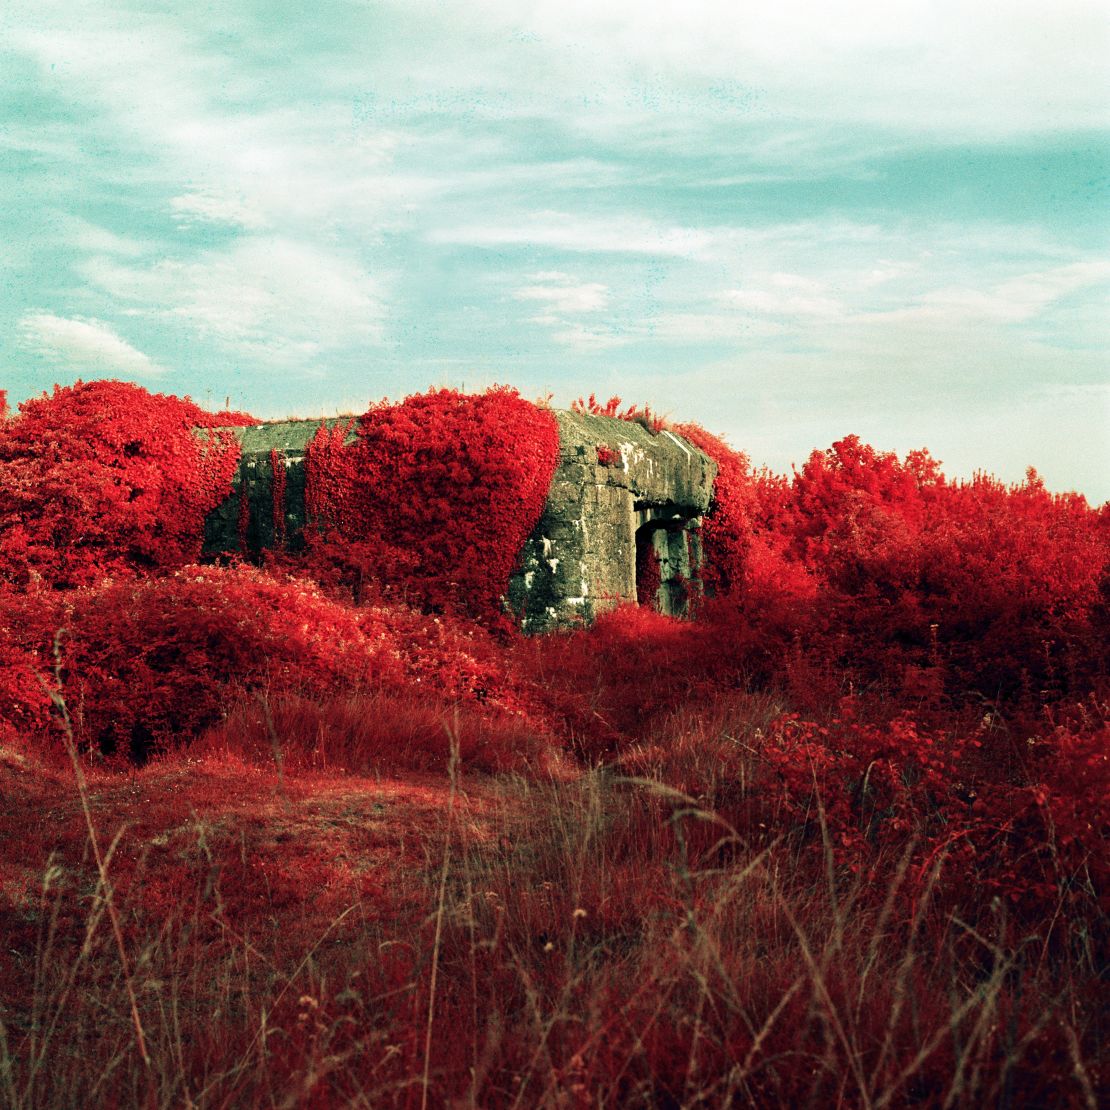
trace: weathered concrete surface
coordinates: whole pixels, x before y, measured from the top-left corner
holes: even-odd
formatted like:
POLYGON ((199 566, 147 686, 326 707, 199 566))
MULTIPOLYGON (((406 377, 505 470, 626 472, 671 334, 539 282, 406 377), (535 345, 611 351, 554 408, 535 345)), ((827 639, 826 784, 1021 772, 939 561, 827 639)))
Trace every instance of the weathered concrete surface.
POLYGON ((709 506, 716 467, 709 457, 670 431, 654 434, 634 422, 559 410, 560 459, 541 520, 523 549, 519 566, 510 583, 506 600, 526 631, 543 631, 575 623, 590 623, 601 611, 636 600, 636 541, 652 544, 660 558, 660 585, 657 608, 678 614, 685 610, 686 581, 691 579, 701 556, 696 534, 700 519, 709 506), (620 457, 608 464, 599 461, 599 446, 620 457))
MULTIPOLYGON (((592 620, 602 611, 636 599, 636 544, 652 546, 659 560, 660 584, 655 605, 664 612, 682 614, 700 558, 697 529, 710 501, 716 466, 706 455, 671 431, 654 434, 635 422, 559 410, 560 456, 542 518, 525 544, 505 600, 526 631, 538 632, 592 620), (598 448, 612 460, 601 462, 598 448)), ((286 470, 285 543, 293 549, 300 545, 305 524, 305 460, 308 443, 322 423, 332 427, 350 422, 349 416, 322 420, 291 421, 234 429, 243 449, 232 495, 206 521, 205 553, 210 556, 239 549, 239 490, 245 491, 250 511, 245 554, 252 556, 275 545, 270 450, 282 452, 286 470)))

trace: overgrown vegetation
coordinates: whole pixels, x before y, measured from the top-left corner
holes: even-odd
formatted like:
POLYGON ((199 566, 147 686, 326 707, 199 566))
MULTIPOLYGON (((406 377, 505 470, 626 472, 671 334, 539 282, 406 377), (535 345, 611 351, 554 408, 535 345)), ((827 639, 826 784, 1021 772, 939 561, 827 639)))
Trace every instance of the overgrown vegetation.
MULTIPOLYGON (((1110 515, 1040 483, 950 482, 924 451, 902 460, 846 438, 787 478, 766 473, 701 428, 677 428, 719 463, 714 506, 704 528, 704 599, 689 622, 634 606, 605 615, 591 628, 526 640, 497 611, 517 548, 539 514, 557 451, 550 414, 503 389, 470 399, 441 391, 370 409, 350 447, 341 428, 314 443, 312 511, 320 526, 304 551, 266 566, 199 566, 198 515, 230 481, 228 442, 178 434, 182 420, 211 426, 183 403, 115 383, 93 383, 31 402, 0 428, 0 642, 0 1097, 10 1106, 1097 1107, 1107 1090, 1105 989, 1110 767, 1110 515)), ((663 425, 647 411, 588 400, 583 409, 663 425)))

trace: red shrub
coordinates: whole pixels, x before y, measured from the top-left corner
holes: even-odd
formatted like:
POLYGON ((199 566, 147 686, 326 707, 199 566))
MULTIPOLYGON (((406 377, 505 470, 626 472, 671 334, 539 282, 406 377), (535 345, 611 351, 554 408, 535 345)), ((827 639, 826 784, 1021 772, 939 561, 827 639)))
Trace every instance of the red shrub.
POLYGON ((648 405, 640 407, 633 404, 622 410, 620 406, 622 402, 620 396, 613 396, 604 404, 599 403, 592 392, 587 399, 579 398, 572 403, 572 411, 618 419, 639 424, 655 435, 667 426, 667 421, 653 412, 648 405))
POLYGON ((356 613, 324 597, 310 584, 275 579, 251 567, 187 568, 171 577, 143 582, 119 582, 80 591, 68 600, 63 648, 65 672, 64 690, 80 743, 108 754, 119 752, 142 758, 151 750, 184 744, 217 719, 232 688, 313 689, 322 691, 402 684, 402 671, 394 644, 365 638, 356 613))
POLYGON ((100 381, 74 385, 23 403, 17 417, 0 423, 0 577, 21 587, 39 579, 60 587, 80 586, 107 575, 171 569, 195 560, 201 552, 205 515, 227 495, 239 450, 233 435, 211 430, 226 422, 247 420, 239 414, 210 414, 186 399, 154 394, 127 382, 100 381))
POLYGON ((815 452, 792 480, 752 471, 746 458, 695 425, 677 429, 714 458, 719 467, 712 504, 702 529, 705 592, 734 606, 712 606, 702 616, 720 626, 737 623, 761 634, 764 652, 804 698, 799 682, 821 685, 818 700, 861 681, 907 697, 911 703, 937 705, 944 694, 961 698, 971 691, 1010 702, 1022 695, 1031 706, 1069 693, 1081 695, 1106 678, 1103 644, 1110 629, 1110 514, 1094 512, 1079 495, 1053 495, 1033 473, 1023 486, 1007 486, 983 475, 968 483, 949 483, 927 452, 913 452, 903 461, 847 437, 825 452, 815 452))
POLYGON ((18 646, 16 629, 0 616, 0 746, 28 747, 32 736, 50 728, 51 712, 48 680, 38 659, 31 653, 18 646))
MULTIPOLYGON (((451 726, 456 705, 465 724, 465 753, 476 766, 510 768, 552 746, 550 731, 527 682, 514 675, 496 638, 476 625, 425 615, 398 606, 357 609, 325 597, 313 583, 275 576, 244 564, 227 567, 189 567, 171 576, 140 582, 126 580, 65 592, 0 597, 0 630, 10 629, 11 639, 0 656, 0 705, 11 739, 43 741, 54 733, 46 682, 53 687, 53 639, 61 629, 62 689, 81 748, 143 761, 151 752, 188 744, 243 700, 303 697, 318 706, 361 701, 368 713, 377 698, 425 705, 421 726, 427 734, 430 720, 451 726)), ((423 741, 420 752, 394 754, 393 765, 422 766, 446 753, 446 731, 431 745, 423 741)), ((364 746, 364 755, 381 756, 382 739, 364 746)))
POLYGON ((709 597, 730 598, 745 606, 748 619, 764 614, 769 609, 811 600, 814 586, 804 568, 788 559, 780 520, 789 502, 789 488, 785 480, 765 470, 753 471, 747 457, 696 424, 675 425, 675 430, 708 455, 718 466, 711 505, 702 525, 703 566, 699 575, 709 597))
POLYGON ((826 627, 826 649, 866 678, 878 678, 896 689, 903 680, 915 684, 923 670, 945 670, 952 693, 974 689, 989 697, 1014 697, 1032 682, 1039 694, 1084 693, 1099 676, 1099 644, 1110 572, 1110 536, 1103 520, 1079 495, 1052 495, 1032 472, 1024 485, 1010 487, 985 476, 968 483, 949 483, 926 452, 912 453, 904 462, 847 438, 825 453, 815 453, 794 479, 785 521, 791 552, 820 583, 820 608, 826 627))
MULTIPOLYGON (((558 458, 558 427, 551 412, 525 401, 513 390, 496 386, 480 396, 466 396, 447 389, 411 396, 399 404, 376 404, 359 421, 357 442, 344 446, 345 429, 321 430, 309 446, 307 507, 333 549, 322 553, 349 564, 357 581, 367 577, 434 610, 464 610, 487 621, 499 619, 502 597, 523 543, 539 519, 558 458)), ((319 553, 323 544, 310 538, 319 553)))
POLYGON ((696 609, 698 621, 706 631, 702 666, 705 677, 715 676, 727 684, 743 673, 747 678, 781 683, 788 663, 797 655, 796 644, 811 635, 817 581, 806 566, 789 555, 783 517, 789 506, 790 487, 786 480, 765 470, 753 471, 747 457, 696 424, 675 425, 675 430, 712 458, 718 467, 711 504, 700 529, 702 564, 698 572, 702 597, 696 609))
POLYGON ((427 697, 440 701, 473 703, 487 707, 492 712, 528 717, 542 723, 543 717, 529 682, 529 676, 514 669, 502 643, 483 627, 473 622, 448 615, 432 616, 398 605, 371 607, 359 610, 360 625, 369 639, 385 639, 395 644, 407 682, 413 692, 423 691, 427 697))
POLYGON ((646 606, 627 605, 599 616, 591 628, 554 633, 543 637, 521 638, 510 648, 517 671, 534 681, 537 692, 577 751, 588 759, 611 758, 645 733, 659 717, 696 696, 707 696, 724 675, 725 666, 714 667, 709 654, 720 649, 720 641, 704 626, 664 615, 646 606))

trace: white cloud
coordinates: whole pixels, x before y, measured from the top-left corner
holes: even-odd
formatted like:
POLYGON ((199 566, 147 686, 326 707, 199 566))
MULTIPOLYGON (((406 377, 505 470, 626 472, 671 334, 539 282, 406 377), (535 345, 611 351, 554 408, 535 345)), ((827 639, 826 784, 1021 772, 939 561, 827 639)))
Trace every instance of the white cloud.
POLYGON ((628 337, 618 332, 599 328, 593 328, 577 323, 571 323, 552 333, 552 339, 558 343, 576 350, 584 351, 603 350, 623 345, 628 342, 628 337))
POLYGON ((711 231, 685 227, 661 225, 650 220, 629 216, 612 218, 579 216, 553 211, 544 211, 520 217, 513 222, 470 224, 433 229, 426 237, 430 242, 485 247, 521 246, 540 246, 571 252, 634 254, 692 258, 703 254, 712 243, 714 238, 711 231))
POLYGON ((80 267, 88 280, 127 305, 134 314, 174 318, 236 350, 287 360, 305 358, 352 343, 381 342, 383 313, 378 284, 357 262, 307 244, 275 236, 256 236, 239 239, 227 249, 209 250, 188 261, 169 259, 144 267, 129 267, 98 257, 80 267))
POLYGON ((518 288, 512 295, 518 300, 536 302, 541 306, 539 313, 529 318, 531 322, 551 329, 551 339, 558 344, 582 351, 607 349, 624 344, 629 339, 608 323, 586 323, 574 318, 582 316, 593 317, 609 306, 610 292, 608 285, 597 282, 584 282, 569 274, 559 271, 542 271, 532 275, 532 284, 518 288))
MULTIPOLYGON (((468 84, 495 84, 497 72, 508 73, 520 88, 532 84, 537 103, 576 111, 581 126, 627 127, 632 119, 666 114, 673 118, 763 114, 781 119, 857 120, 927 131, 1010 133, 1103 126, 1110 115, 1110 101, 1105 92, 1105 59, 1110 48, 1110 18, 1102 0, 1007 0, 1005 4, 969 3, 965 0, 842 0, 834 6, 814 0, 782 0, 773 4, 740 4, 732 0, 696 0, 646 4, 639 0, 530 0, 469 0, 465 16, 437 0, 394 0, 408 9, 418 5, 429 22, 453 18, 456 37, 475 51, 495 37, 512 42, 517 65, 474 70, 468 84), (590 96, 574 96, 583 86, 590 96)), ((461 47, 460 71, 468 56, 461 47)))
POLYGON ((921 294, 911 304, 881 312, 862 314, 861 319, 904 323, 969 324, 1019 324, 1034 320, 1054 304, 1069 295, 1110 280, 1110 260, 1094 259, 1025 274, 979 289, 963 286, 947 286, 921 294))
POLYGON ((738 311, 708 312, 684 311, 668 311, 652 319, 638 329, 640 335, 651 340, 682 344, 719 342, 745 344, 754 339, 766 339, 786 335, 790 329, 782 322, 757 318, 738 311))
POLYGON ((796 317, 833 317, 843 312, 843 306, 838 300, 828 295, 823 282, 796 274, 776 273, 769 276, 765 282, 738 289, 726 291, 722 296, 724 300, 745 311, 761 315, 796 317))
POLYGON ((255 230, 265 227, 318 224, 341 218, 364 226, 390 222, 405 203, 424 196, 434 185, 429 180, 390 172, 397 135, 364 127, 351 131, 350 96, 323 94, 273 107, 270 72, 252 68, 250 55, 210 49, 205 29, 191 30, 188 19, 166 15, 120 13, 102 2, 77 7, 40 5, 21 22, 7 27, 9 47, 35 60, 42 71, 44 90, 80 105, 106 133, 126 137, 128 148, 141 154, 144 177, 172 189, 170 207, 180 222, 209 221, 255 230))
POLYGON ((64 217, 61 222, 63 232, 68 242, 83 252, 112 255, 123 257, 138 257, 150 250, 150 244, 132 237, 118 234, 108 229, 76 217, 64 217))
POLYGON ((606 285, 595 282, 578 282, 564 274, 548 272, 534 275, 534 279, 543 284, 532 284, 520 288, 512 295, 519 300, 537 301, 554 313, 571 314, 599 311, 607 306, 609 299, 609 290, 606 285))
POLYGON ((170 205, 175 218, 185 225, 200 222, 224 224, 249 230, 260 230, 268 223, 258 208, 239 198, 218 195, 210 193, 188 193, 172 198, 170 205))
POLYGON ((165 374, 165 369, 120 337, 111 327, 97 320, 60 317, 49 313, 28 314, 20 321, 21 341, 25 347, 45 357, 65 364, 65 369, 104 376, 121 374, 126 376, 155 377, 165 374))

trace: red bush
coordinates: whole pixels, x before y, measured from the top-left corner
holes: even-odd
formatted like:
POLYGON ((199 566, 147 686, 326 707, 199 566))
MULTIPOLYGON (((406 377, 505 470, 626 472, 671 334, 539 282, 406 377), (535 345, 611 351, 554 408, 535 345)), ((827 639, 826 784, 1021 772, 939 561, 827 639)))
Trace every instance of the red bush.
POLYGON ((653 434, 657 434, 667 426, 667 420, 653 412, 647 404, 641 407, 634 404, 621 410, 622 399, 618 396, 612 396, 605 404, 599 403, 592 392, 586 400, 580 397, 572 403, 572 411, 614 418, 639 424, 653 434))
POLYGON ((1110 831, 1110 734, 1105 725, 1073 732, 1063 728, 1027 741, 1032 755, 1017 763, 1002 757, 996 739, 984 730, 924 730, 905 715, 873 725, 855 719, 850 700, 847 713, 823 725, 787 714, 772 725, 759 752, 767 775, 753 786, 760 802, 748 819, 772 814, 777 834, 798 835, 820 854, 830 850, 838 861, 856 871, 873 869, 913 848, 912 863, 904 892, 910 910, 940 873, 943 880, 933 893, 934 912, 949 913, 955 908, 967 919, 987 910, 991 897, 999 897, 1025 929, 1044 925, 1065 908, 1078 927, 1107 910, 1106 880, 1110 875, 1110 855, 1105 848, 1110 831), (960 879, 974 875, 974 885, 960 879))
POLYGON ((675 430, 710 457, 717 465, 711 504, 701 528, 703 563, 699 576, 709 597, 728 598, 745 606, 748 618, 767 615, 765 610, 812 599, 814 586, 804 568, 787 558, 781 519, 789 504, 790 490, 785 480, 765 470, 753 471, 747 457, 696 424, 675 425, 675 430))
POLYGON ((532 638, 522 637, 510 647, 516 671, 534 681, 536 692, 575 750, 588 759, 611 758, 645 734, 659 717, 695 697, 710 697, 724 678, 727 663, 720 639, 706 626, 664 615, 647 606, 627 605, 600 615, 591 627, 532 638))
POLYGON ((344 446, 345 429, 321 429, 309 446, 307 506, 322 535, 309 538, 318 555, 348 564, 348 575, 358 582, 368 577, 401 595, 438 611, 461 610, 488 621, 499 619, 502 599, 518 555, 541 513, 558 458, 558 427, 551 412, 523 400, 514 390, 496 386, 480 396, 468 396, 446 389, 412 396, 399 404, 376 404, 359 421, 357 442, 344 446))
MULTIPOLYGON (((75 590, 0 597, 0 629, 11 633, 0 656, 0 706, 7 729, 0 738, 41 745, 59 741, 57 717, 51 715, 48 690, 54 686, 53 640, 58 634, 61 652, 61 687, 81 749, 143 761, 151 752, 187 745, 246 697, 291 698, 303 695, 322 706, 343 698, 420 700, 428 710, 421 719, 450 723, 456 705, 466 721, 468 753, 485 766, 514 766, 539 747, 551 747, 550 730, 527 683, 510 671, 503 647, 481 627, 391 606, 357 609, 325 597, 315 585, 241 565, 226 567, 188 567, 172 575, 146 581, 123 580, 75 590)), ((392 762, 403 767, 428 756, 397 752, 392 762)))
POLYGON ((16 631, 0 620, 0 745, 26 749, 30 747, 31 737, 49 730, 51 720, 51 702, 49 694, 49 680, 35 656, 19 647, 14 641, 16 631))
POLYGON ((1110 577, 1110 530, 1080 495, 1051 495, 1032 471, 1024 485, 1008 486, 984 476, 967 483, 949 483, 926 452, 912 453, 904 462, 847 438, 825 453, 814 453, 794 479, 784 521, 792 555, 818 580, 827 648, 864 678, 878 678, 896 690, 900 681, 916 682, 923 669, 945 674, 952 694, 975 689, 988 698, 1014 698, 1031 685, 1051 699, 1066 691, 1082 694, 1101 676, 1098 644, 1105 628, 1105 604, 1110 577))
POLYGON ((22 587, 40 579, 57 587, 74 587, 108 576, 171 569, 195 560, 200 555, 206 514, 228 494, 239 448, 232 434, 212 430, 225 423, 241 423, 250 419, 234 413, 208 414, 187 399, 154 394, 127 382, 98 381, 62 388, 23 403, 17 416, 0 423, 0 578, 22 587))
POLYGON ((702 529, 705 593, 732 606, 711 606, 702 616, 718 625, 741 624, 757 632, 796 693, 801 681, 834 696, 860 682, 875 683, 917 705, 972 693, 1011 704, 1023 696, 1032 706, 1067 694, 1081 695, 1106 678, 1103 645, 1110 630, 1110 514, 1096 512, 1078 495, 1051 495, 1033 473, 1024 485, 1007 486, 983 475, 965 484, 949 482, 926 451, 910 453, 904 461, 847 437, 825 452, 815 452, 791 481, 751 469, 746 458, 695 425, 677 428, 719 465, 711 507, 702 529))
POLYGON ((309 584, 277 580, 251 567, 189 567, 170 577, 142 582, 121 581, 79 591, 68 600, 63 618, 64 691, 80 745, 109 754, 120 752, 143 758, 151 751, 186 743, 218 718, 232 689, 314 689, 320 691, 402 685, 402 668, 393 643, 366 639, 355 612, 329 600, 309 584))

